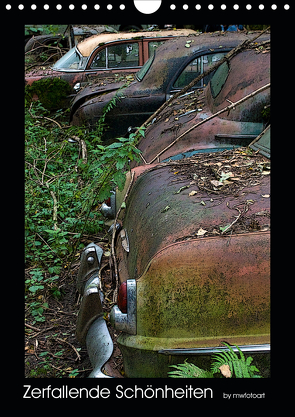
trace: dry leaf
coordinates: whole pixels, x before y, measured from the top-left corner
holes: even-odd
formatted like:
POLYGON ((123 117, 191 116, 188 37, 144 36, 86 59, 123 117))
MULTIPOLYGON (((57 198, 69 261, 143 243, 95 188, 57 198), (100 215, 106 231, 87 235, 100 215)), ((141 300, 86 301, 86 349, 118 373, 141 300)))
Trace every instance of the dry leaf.
POLYGON ((206 232, 207 234, 207 231, 201 228, 200 228, 197 233, 197 236, 203 236, 206 232))
POLYGON ((190 192, 189 195, 189 196, 193 196, 197 194, 197 191, 194 190, 190 192))
POLYGON ((218 187, 223 185, 223 183, 217 180, 212 180, 210 181, 213 186, 218 187))
POLYGON ((265 195, 260 195, 265 198, 269 198, 270 196, 270 194, 263 194, 265 195))
POLYGON ((225 376, 227 378, 231 378, 231 373, 229 365, 225 364, 219 367, 219 368, 223 376, 225 376))
POLYGON ((126 252, 129 252, 129 240, 125 229, 122 229, 120 233, 121 239, 121 241, 122 245, 126 252))

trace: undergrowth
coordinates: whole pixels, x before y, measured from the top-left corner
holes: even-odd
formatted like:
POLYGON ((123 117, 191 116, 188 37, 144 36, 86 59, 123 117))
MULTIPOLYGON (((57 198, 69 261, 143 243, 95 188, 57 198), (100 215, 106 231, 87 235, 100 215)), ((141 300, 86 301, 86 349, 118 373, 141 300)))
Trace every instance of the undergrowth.
POLYGON ((81 127, 71 126, 64 121, 65 113, 61 109, 51 114, 38 102, 28 102, 25 111, 25 256, 26 278, 25 282, 26 302, 30 313, 34 321, 45 321, 43 313, 47 306, 41 296, 45 292, 57 298, 62 297, 59 282, 60 274, 68 268, 75 254, 85 246, 81 241, 82 236, 90 235, 103 231, 104 219, 100 211, 100 204, 110 196, 110 191, 116 187, 123 188, 125 181, 125 175, 129 168, 129 161, 138 158, 139 151, 135 147, 134 138, 131 134, 128 138, 119 138, 109 146, 104 146, 101 137, 106 126, 104 124, 105 115, 116 103, 120 99, 117 95, 105 109, 103 116, 93 131, 81 127))

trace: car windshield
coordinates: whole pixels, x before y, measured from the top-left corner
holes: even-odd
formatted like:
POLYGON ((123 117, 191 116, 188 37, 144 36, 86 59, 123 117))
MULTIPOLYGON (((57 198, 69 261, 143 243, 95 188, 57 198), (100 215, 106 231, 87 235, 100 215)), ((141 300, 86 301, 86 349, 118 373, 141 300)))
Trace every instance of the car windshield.
POLYGON ((148 71, 151 66, 152 63, 155 55, 154 53, 146 62, 142 67, 136 74, 136 77, 138 81, 142 81, 144 77, 148 71))
POLYGON ((58 60, 52 68, 59 71, 64 70, 77 70, 79 67, 80 60, 80 56, 77 51, 75 47, 69 50, 63 57, 58 60))

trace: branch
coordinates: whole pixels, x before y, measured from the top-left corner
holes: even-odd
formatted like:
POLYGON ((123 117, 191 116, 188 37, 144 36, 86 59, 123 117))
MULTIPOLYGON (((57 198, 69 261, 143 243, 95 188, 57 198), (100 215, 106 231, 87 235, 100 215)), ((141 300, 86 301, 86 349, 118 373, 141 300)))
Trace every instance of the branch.
POLYGON ((77 356, 76 360, 74 361, 81 360, 81 357, 76 348, 70 343, 60 338, 55 337, 57 338, 54 339, 60 342, 60 343, 64 343, 68 345, 73 349, 77 356))
POLYGON ((54 122, 61 130, 62 128, 62 126, 55 120, 51 118, 44 116, 37 116, 32 114, 30 110, 29 111, 29 112, 31 116, 32 117, 38 119, 45 119, 49 121, 54 122))
POLYGON ((222 109, 216 113, 202 120, 198 123, 187 130, 179 136, 171 143, 165 148, 161 151, 149 162, 146 164, 150 164, 152 163, 162 154, 171 147, 182 138, 191 131, 201 125, 214 118, 224 112, 232 109, 236 106, 242 103, 248 99, 261 92, 270 87, 270 83, 269 83, 264 86, 258 89, 234 103, 232 103, 228 106, 222 109))

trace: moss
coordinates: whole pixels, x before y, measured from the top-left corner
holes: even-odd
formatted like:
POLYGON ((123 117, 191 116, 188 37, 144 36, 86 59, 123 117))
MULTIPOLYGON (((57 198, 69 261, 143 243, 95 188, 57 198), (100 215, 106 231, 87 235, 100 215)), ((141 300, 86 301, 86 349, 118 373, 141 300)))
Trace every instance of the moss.
POLYGON ((49 110, 56 110, 62 108, 67 107, 67 97, 72 91, 70 84, 64 80, 57 78, 43 78, 43 79, 33 82, 31 86, 27 85, 25 87, 25 97, 28 102, 30 102, 33 96, 37 95, 40 101, 45 108, 49 110))

